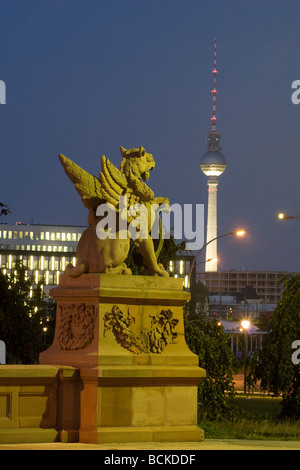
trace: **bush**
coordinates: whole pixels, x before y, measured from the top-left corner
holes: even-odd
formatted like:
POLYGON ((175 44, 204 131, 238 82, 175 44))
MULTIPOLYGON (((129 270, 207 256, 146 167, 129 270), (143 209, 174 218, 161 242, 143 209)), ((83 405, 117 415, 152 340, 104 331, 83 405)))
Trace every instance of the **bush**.
POLYGON ((191 351, 199 356, 199 365, 206 370, 207 377, 200 383, 198 391, 199 411, 199 419, 213 420, 234 419, 241 415, 241 411, 237 404, 233 378, 235 362, 235 358, 229 346, 229 335, 225 334, 222 325, 219 325, 217 321, 209 318, 202 314, 199 318, 190 321, 186 319, 185 326, 186 341, 191 351))

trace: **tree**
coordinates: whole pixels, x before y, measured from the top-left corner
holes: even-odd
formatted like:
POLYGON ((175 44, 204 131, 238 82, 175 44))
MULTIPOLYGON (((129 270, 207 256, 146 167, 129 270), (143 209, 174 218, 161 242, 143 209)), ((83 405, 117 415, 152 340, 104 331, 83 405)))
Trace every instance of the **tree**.
MULTIPOLYGON (((169 269, 169 261, 174 260, 177 253, 183 252, 185 248, 185 243, 184 241, 178 244, 175 242, 174 238, 171 234, 169 239, 164 239, 163 244, 158 242, 158 240, 154 240, 155 250, 156 248, 157 261, 163 265, 165 269, 169 269)), ((139 252, 133 240, 131 240, 131 246, 126 260, 125 261, 126 265, 132 270, 132 274, 137 275, 143 274, 144 267, 143 262, 142 256, 139 252)))
POLYGON ((283 398, 281 416, 290 418, 295 417, 300 417, 300 379, 299 374, 300 370, 299 365, 292 363, 292 355, 293 351, 292 346, 293 342, 300 339, 300 274, 289 277, 282 278, 283 295, 273 314, 270 324, 270 331, 265 341, 261 351, 257 351, 255 356, 252 361, 252 378, 254 381, 261 380, 261 388, 267 390, 275 395, 282 394, 283 398))
POLYGON ((0 338, 6 343, 7 363, 20 363, 29 364, 37 362, 39 353, 44 347, 41 328, 41 322, 45 316, 47 311, 47 305, 41 287, 41 282, 35 287, 32 279, 27 276, 27 271, 22 261, 18 261, 11 277, 0 273, 0 338))
POLYGON ((5 204, 1 202, 0 203, 0 216, 5 215, 7 215, 11 212, 10 211, 9 207, 5 204))
POLYGON ((199 356, 199 365, 206 370, 207 377, 200 383, 198 391, 199 411, 199 418, 211 420, 234 419, 240 415, 241 411, 237 403, 233 379, 235 358, 231 351, 229 344, 230 335, 224 333, 223 327, 214 319, 209 318, 205 314, 200 312, 197 319, 185 321, 185 331, 186 341, 191 351, 199 356))

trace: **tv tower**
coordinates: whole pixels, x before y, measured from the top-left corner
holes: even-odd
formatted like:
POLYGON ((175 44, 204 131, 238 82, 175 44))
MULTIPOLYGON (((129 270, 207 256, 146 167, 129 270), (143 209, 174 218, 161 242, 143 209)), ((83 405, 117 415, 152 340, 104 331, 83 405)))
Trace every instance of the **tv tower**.
MULTIPOLYGON (((221 135, 216 131, 216 97, 217 93, 216 84, 216 77, 217 73, 216 62, 217 42, 215 37, 214 42, 214 58, 213 81, 213 89, 212 91, 213 101, 211 123, 211 129, 207 134, 207 150, 201 159, 200 165, 201 169, 206 176, 208 176, 208 199, 207 222, 207 227, 206 244, 217 237, 217 195, 218 177, 225 171, 226 165, 226 160, 222 153, 220 152, 221 148, 219 145, 221 135)), ((206 260, 217 259, 217 239, 207 245, 206 250, 206 260)), ((217 271, 217 261, 206 261, 205 266, 205 272, 217 271)))

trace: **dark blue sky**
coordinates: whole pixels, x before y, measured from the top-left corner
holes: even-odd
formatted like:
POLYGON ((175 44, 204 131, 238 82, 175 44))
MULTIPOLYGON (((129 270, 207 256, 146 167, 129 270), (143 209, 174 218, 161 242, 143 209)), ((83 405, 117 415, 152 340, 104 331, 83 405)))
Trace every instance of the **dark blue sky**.
POLYGON ((148 182, 157 195, 168 196, 171 203, 207 204, 207 184, 198 164, 206 148, 206 133, 209 129, 212 103, 211 99, 214 37, 218 39, 217 127, 221 134, 222 151, 227 159, 227 169, 219 180, 218 203, 218 234, 226 233, 241 226, 249 233, 243 241, 228 237, 219 242, 220 269, 299 270, 300 256, 299 244, 300 220, 278 222, 277 213, 300 214, 299 182, 300 164, 300 107, 291 103, 292 81, 300 79, 300 0, 85 0, 1 0, 0 33, 0 79, 6 82, 8 104, 0 106, 0 153, 1 157, 0 200, 11 206, 12 214, 0 222, 24 221, 37 223, 85 225, 87 214, 76 192, 63 171, 57 156, 62 153, 96 176, 100 168, 100 158, 103 153, 118 167, 121 160, 119 146, 130 148, 142 145, 156 158, 156 168, 148 182))

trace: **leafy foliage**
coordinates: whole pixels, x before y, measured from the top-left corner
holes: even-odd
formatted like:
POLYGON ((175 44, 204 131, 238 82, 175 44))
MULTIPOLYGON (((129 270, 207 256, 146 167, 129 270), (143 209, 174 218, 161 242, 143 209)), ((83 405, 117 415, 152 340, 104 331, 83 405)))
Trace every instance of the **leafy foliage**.
MULTIPOLYGON (((158 263, 161 263, 165 269, 168 269, 170 260, 174 260, 177 253, 184 251, 185 247, 185 242, 181 242, 180 244, 176 244, 173 236, 171 234, 169 239, 164 239, 163 245, 161 248, 157 259, 158 263)), ((144 267, 142 255, 139 253, 138 249, 131 239, 131 246, 126 260, 125 261, 126 265, 132 270, 132 274, 137 275, 143 274, 144 267)), ((156 240, 154 240, 154 246, 155 244, 156 240)), ((155 249, 158 248, 155 245, 155 249)))
POLYGON ((198 392, 199 408, 199 419, 213 420, 234 419, 240 415, 241 411, 237 403, 234 388, 233 378, 235 362, 235 358, 229 346, 229 335, 225 334, 222 326, 218 325, 217 321, 208 317, 204 314, 200 314, 198 319, 190 320, 186 320, 185 325, 185 329, 186 341, 190 349, 199 356, 199 365, 206 370, 207 377, 200 383, 198 392))
POLYGON ((0 203, 0 216, 5 215, 7 215, 11 212, 10 211, 9 207, 5 204, 1 202, 0 203))
POLYGON ((292 347, 293 342, 300 339, 300 275, 296 275, 291 277, 286 277, 282 279, 283 293, 282 298, 275 310, 271 320, 270 329, 261 351, 257 352, 255 356, 252 360, 252 367, 251 374, 254 381, 261 380, 261 388, 267 390, 275 395, 283 394, 282 411, 281 416, 289 418, 300 418, 300 371, 299 365, 293 364, 291 357, 293 352, 292 347))
POLYGON ((0 272, 0 338, 6 343, 7 363, 20 363, 29 364, 38 362, 38 354, 45 347, 42 335, 41 323, 46 315, 49 313, 49 306, 45 300, 41 287, 41 282, 35 287, 32 279, 27 277, 27 271, 21 261, 17 261, 14 272, 11 278, 0 272))

